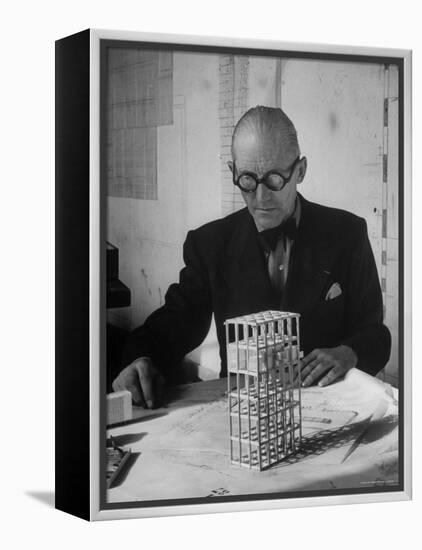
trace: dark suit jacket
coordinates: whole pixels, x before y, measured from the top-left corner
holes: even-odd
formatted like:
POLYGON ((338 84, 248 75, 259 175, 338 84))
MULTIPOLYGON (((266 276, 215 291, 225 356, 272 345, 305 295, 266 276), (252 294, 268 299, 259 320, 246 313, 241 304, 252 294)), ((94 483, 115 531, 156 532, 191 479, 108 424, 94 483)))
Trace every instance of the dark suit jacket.
POLYGON ((269 309, 275 309, 300 313, 301 347, 306 355, 315 348, 330 347, 345 344, 351 347, 358 356, 358 368, 374 375, 386 364, 390 354, 391 341, 389 331, 383 324, 383 311, 382 296, 376 266, 367 233, 366 220, 344 211, 315 204, 300 197, 302 208, 298 232, 292 248, 287 281, 282 299, 273 293, 264 257, 258 241, 254 222, 246 208, 222 219, 216 220, 188 233, 184 246, 185 267, 181 270, 179 283, 170 285, 165 298, 165 304, 149 316, 144 325, 133 332, 129 340, 124 359, 124 367, 137 357, 150 356, 164 374, 174 367, 187 353, 199 345, 207 335, 213 312, 215 317, 221 360, 221 376, 226 375, 226 361, 224 321, 228 318, 269 309), (326 293, 334 282, 340 283, 342 295, 326 301, 326 293))

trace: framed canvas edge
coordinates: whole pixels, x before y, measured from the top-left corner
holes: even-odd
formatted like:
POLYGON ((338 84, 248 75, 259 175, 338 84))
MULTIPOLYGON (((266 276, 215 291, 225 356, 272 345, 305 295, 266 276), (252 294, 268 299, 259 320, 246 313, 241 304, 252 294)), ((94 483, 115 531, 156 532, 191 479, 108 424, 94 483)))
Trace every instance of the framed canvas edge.
POLYGON ((233 38, 194 36, 95 29, 90 29, 90 193, 90 257, 89 261, 90 287, 90 438, 90 520, 106 520, 230 512, 345 504, 388 502, 412 499, 412 374, 411 370, 412 352, 412 308, 411 239, 412 221, 411 217, 412 195, 412 50, 401 49, 253 40, 233 38), (373 56, 396 58, 403 61, 403 209, 403 279, 401 287, 403 291, 403 347, 404 371, 401 395, 403 420, 403 491, 323 496, 282 499, 254 500, 239 502, 197 504, 145 507, 101 509, 101 493, 99 451, 101 443, 100 414, 101 313, 99 307, 101 295, 100 279, 102 262, 100 244, 101 210, 100 181, 100 40, 117 40, 218 47, 231 47, 279 50, 320 54, 373 56))
POLYGON ((256 511, 322 506, 361 504, 404 501, 412 499, 405 491, 396 492, 333 496, 308 497, 287 499, 273 499, 258 501, 253 500, 242 502, 195 504, 148 507, 142 507, 106 510, 97 509, 92 515, 91 520, 96 521, 103 521, 121 519, 141 518, 175 516, 183 515, 256 511))
POLYGON ((354 55, 388 57, 395 57, 399 59, 404 59, 411 54, 411 50, 405 49, 361 46, 352 46, 300 42, 293 42, 270 40, 263 40, 226 37, 172 34, 98 29, 90 29, 91 37, 95 37, 99 40, 113 40, 130 41, 151 42, 192 46, 203 46, 260 49, 265 50, 281 50, 301 53, 310 52, 317 54, 354 55))

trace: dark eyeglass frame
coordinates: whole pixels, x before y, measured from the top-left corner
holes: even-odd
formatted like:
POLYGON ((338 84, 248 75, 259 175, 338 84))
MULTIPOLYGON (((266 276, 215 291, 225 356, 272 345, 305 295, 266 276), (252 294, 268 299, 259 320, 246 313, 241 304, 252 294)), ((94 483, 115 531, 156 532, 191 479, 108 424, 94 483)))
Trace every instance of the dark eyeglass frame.
POLYGON ((264 174, 262 178, 258 178, 256 174, 252 172, 246 171, 242 172, 236 179, 235 174, 235 163, 233 163, 233 184, 241 189, 244 193, 252 193, 256 191, 259 184, 263 184, 272 191, 281 191, 290 181, 293 175, 295 169, 297 165, 300 160, 300 156, 298 156, 293 163, 288 177, 284 176, 275 170, 271 170, 264 174), (280 188, 274 188, 269 185, 267 181, 268 177, 273 174, 274 174, 280 177, 282 181, 282 184, 280 188), (252 189, 247 189, 243 187, 240 182, 240 178, 246 175, 250 177, 255 181, 255 187, 252 189))

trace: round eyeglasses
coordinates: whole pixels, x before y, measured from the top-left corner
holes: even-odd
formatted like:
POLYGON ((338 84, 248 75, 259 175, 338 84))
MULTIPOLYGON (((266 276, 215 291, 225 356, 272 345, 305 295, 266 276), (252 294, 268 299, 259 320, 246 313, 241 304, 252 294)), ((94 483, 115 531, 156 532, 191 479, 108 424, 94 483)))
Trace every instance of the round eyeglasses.
POLYGON ((236 169, 233 169, 233 184, 239 187, 243 191, 247 193, 255 192, 259 184, 264 184, 269 189, 273 191, 280 191, 291 180, 294 170, 300 159, 298 156, 293 163, 289 176, 286 177, 274 170, 270 170, 260 179, 255 173, 247 171, 243 172, 236 178, 234 174, 236 169))

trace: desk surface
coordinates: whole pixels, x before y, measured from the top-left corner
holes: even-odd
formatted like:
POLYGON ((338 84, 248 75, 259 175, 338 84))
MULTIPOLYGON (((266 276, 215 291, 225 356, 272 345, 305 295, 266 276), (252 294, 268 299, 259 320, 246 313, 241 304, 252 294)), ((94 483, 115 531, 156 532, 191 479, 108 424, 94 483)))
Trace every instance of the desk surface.
POLYGON ((134 420, 123 426, 109 429, 119 447, 132 450, 132 458, 107 495, 108 503, 233 495, 245 495, 294 491, 359 488, 375 486, 396 485, 398 481, 398 413, 397 390, 353 368, 343 381, 326 388, 307 388, 302 391, 303 432, 305 437, 300 453, 261 473, 229 464, 228 418, 226 388, 227 380, 216 380, 179 386, 170 392, 167 407, 149 411, 134 406, 134 420), (366 428, 365 435, 359 445, 344 462, 345 454, 366 428))

